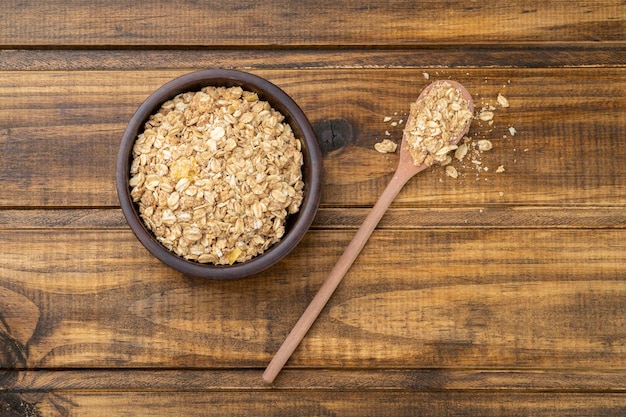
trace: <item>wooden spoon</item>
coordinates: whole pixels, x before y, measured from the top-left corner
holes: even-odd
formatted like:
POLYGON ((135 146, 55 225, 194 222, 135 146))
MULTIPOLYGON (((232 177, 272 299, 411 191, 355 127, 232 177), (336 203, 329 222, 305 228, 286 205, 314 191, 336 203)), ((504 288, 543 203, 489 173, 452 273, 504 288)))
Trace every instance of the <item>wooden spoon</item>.
MULTIPOLYGON (((407 134, 405 129, 402 141, 398 168, 386 188, 330 273, 320 289, 285 340, 264 372, 263 379, 267 384, 272 383, 284 365, 295 350, 310 328, 359 254, 387 209, 402 188, 411 177, 431 166, 425 163, 416 166, 408 148, 407 134)), ((469 110, 473 115, 474 107, 472 97, 465 87, 455 81, 446 80, 433 82, 424 89, 417 100, 421 100, 434 87, 439 83, 448 83, 459 91, 461 95, 469 103, 469 110)), ((467 122, 463 130, 455 137, 450 139, 450 145, 456 145, 469 129, 470 122, 467 122)), ((408 123, 414 115, 410 113, 408 123)))

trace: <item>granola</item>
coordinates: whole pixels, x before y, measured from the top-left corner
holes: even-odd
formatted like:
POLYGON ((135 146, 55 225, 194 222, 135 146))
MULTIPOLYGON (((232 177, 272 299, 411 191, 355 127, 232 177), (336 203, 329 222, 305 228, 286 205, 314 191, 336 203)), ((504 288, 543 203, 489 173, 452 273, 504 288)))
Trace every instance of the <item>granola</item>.
POLYGON ((255 94, 238 87, 206 87, 200 91, 183 93, 168 101, 145 123, 145 130, 137 137, 133 150, 130 185, 132 198, 138 204, 141 217, 162 245, 179 256, 189 260, 220 265, 244 262, 263 252, 283 237, 287 215, 298 212, 303 199, 302 163, 301 141, 295 137, 290 125, 284 121, 284 116, 255 94))

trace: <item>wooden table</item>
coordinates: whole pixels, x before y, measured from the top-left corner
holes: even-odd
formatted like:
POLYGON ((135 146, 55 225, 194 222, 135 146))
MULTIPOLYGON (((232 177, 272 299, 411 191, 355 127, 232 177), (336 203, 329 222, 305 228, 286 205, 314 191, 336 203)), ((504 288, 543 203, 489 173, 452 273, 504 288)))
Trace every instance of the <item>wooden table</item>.
POLYGON ((310 415, 467 416, 626 416, 626 3, 620 0, 580 1, 313 1, 231 2, 7 0, 0 16, 0 416, 310 415), (123 130, 140 103, 159 86, 181 74, 212 67, 241 69, 265 77, 289 93, 311 118, 325 154, 322 205, 311 230, 293 253, 266 272, 244 280, 219 282, 183 276, 152 258, 131 232, 121 212, 115 188, 115 158, 123 130), (262 372, 387 184, 397 164, 398 154, 380 154, 373 145, 386 138, 399 142, 409 105, 430 80, 452 78, 469 87, 479 110, 493 108, 493 122, 474 120, 469 136, 470 153, 463 161, 453 160, 459 178, 453 179, 438 165, 412 179, 402 191, 323 312, 272 387, 262 383, 262 372), (481 153, 473 151, 479 140, 490 140, 494 148, 481 153), (509 108, 497 103, 498 93, 509 99, 509 108))

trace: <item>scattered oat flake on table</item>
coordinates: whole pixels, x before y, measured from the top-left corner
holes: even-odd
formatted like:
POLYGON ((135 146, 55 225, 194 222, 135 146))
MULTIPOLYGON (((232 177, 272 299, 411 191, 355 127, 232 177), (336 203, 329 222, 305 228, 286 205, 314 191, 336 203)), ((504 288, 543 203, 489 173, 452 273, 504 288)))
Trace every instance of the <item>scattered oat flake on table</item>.
POLYGON ((383 141, 379 142, 374 145, 375 150, 381 153, 393 153, 395 152, 397 148, 397 144, 392 141, 388 139, 384 139, 383 141))
POLYGON ((428 72, 424 72, 423 75, 423 76, 427 81, 430 77, 430 76, 428 72))
POLYGON ((509 107, 509 102, 507 98, 501 94, 498 94, 497 99, 497 101, 502 107, 507 108, 509 107))
POLYGON ((445 172, 449 177, 454 178, 456 179, 458 176, 458 172, 455 167, 451 165, 447 165, 445 168, 445 172))
POLYGON ((387 123, 387 122, 391 121, 392 118, 389 116, 385 116, 383 120, 383 122, 387 123))
POLYGON ((491 150, 493 146, 491 142, 492 141, 490 141, 486 139, 482 139, 477 141, 478 149, 481 151, 486 151, 491 150))
POLYGON ((517 133, 517 132, 515 128, 511 126, 512 127, 508 127, 510 128, 508 129, 512 137, 513 136, 517 133))
POLYGON ((501 165, 496 169, 496 173, 501 173, 505 171, 505 169, 503 165, 501 165))
POLYGON ((493 119, 494 115, 495 114, 491 111, 481 111, 478 117, 479 117, 480 120, 485 121, 490 121, 493 119))

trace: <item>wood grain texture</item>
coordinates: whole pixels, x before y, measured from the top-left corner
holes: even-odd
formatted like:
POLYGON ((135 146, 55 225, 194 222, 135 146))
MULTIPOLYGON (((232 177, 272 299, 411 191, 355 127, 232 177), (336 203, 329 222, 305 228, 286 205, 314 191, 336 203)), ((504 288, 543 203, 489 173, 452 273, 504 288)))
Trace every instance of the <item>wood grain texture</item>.
MULTIPOLYGON (((621 206, 596 206, 584 207, 485 205, 462 207, 428 207, 394 208, 388 209, 377 227, 378 230, 425 229, 485 229, 540 229, 544 228, 565 229, 626 229, 626 213, 621 206)), ((0 229, 11 230, 42 229, 127 229, 128 226, 120 208, 40 209, 15 209, 0 210, 0 229)), ((341 229, 354 230, 358 228, 369 211, 369 208, 337 208, 324 207, 319 209, 311 227, 313 229, 341 229)))
POLYGON ((274 415, 317 414, 322 403, 329 414, 334 411, 344 415, 369 415, 375 411, 377 415, 412 415, 416 414, 450 415, 451 410, 458 408, 458 415, 527 415, 536 412, 546 415, 566 413, 570 415, 619 415, 623 407, 621 400, 625 387, 620 373, 546 371, 452 370, 312 371, 300 369, 283 371, 281 387, 273 389, 269 395, 265 386, 259 382, 261 370, 244 370, 237 372, 217 370, 149 370, 137 371, 85 370, 57 372, 39 371, 20 372, 12 389, 0 394, 0 402, 23 412, 15 415, 108 415, 127 408, 139 416, 147 409, 156 414, 169 413, 170 402, 176 403, 181 393, 194 401, 177 404, 177 413, 189 409, 194 414, 198 403, 214 404, 209 412, 217 415, 247 415, 253 412, 274 415), (242 398, 240 391, 254 396, 256 403, 231 404, 242 398), (445 410, 427 410, 433 403, 447 401, 445 410), (334 405, 337 397, 332 390, 343 392, 339 399, 352 407, 344 410, 345 405, 334 405), (367 399, 373 397, 377 402, 384 398, 385 409, 379 409, 377 404, 368 404, 367 399), (480 398, 480 402, 469 403, 468 398, 480 398), (82 398, 86 390, 90 398, 82 398), (502 409, 502 401, 510 405, 502 409), (131 403, 141 406, 133 410, 131 403), (358 393, 350 397, 349 392, 358 393))
POLYGON ((529 42, 624 41, 626 6, 618 0, 587 2, 557 0, 539 3, 529 0, 492 5, 488 3, 456 1, 442 2, 433 0, 416 3, 409 1, 371 1, 365 4, 348 1, 300 1, 286 0, 258 3, 238 3, 182 1, 175 3, 159 0, 148 3, 117 1, 74 1, 70 3, 61 0, 49 1, 44 5, 10 0, 3 12, 3 21, 12 23, 1 26, 0 39, 3 47, 52 45, 89 47, 105 45, 118 46, 226 46, 233 45, 250 47, 272 45, 289 46, 312 45, 411 45, 452 43, 459 44, 493 42, 529 42))
POLYGON ((389 416, 626 416, 626 191, 624 138, 626 134, 626 4, 620 0, 583 1, 369 1, 179 2, 79 1, 50 0, 42 2, 7 0, 0 9, 0 399, 1 417, 148 415, 389 416), (266 77, 294 97, 312 121, 324 151, 323 203, 309 233, 292 254, 262 274, 240 281, 216 282, 182 276, 151 257, 129 230, 119 207, 114 182, 116 152, 125 126, 139 104, 156 88, 180 74, 211 67, 242 69, 266 77), (404 120, 410 104, 429 81, 453 78, 470 88, 478 107, 495 106, 494 123, 474 122, 469 137, 493 141, 493 149, 475 157, 479 163, 453 161, 460 175, 453 181, 437 166, 411 180, 396 199, 326 308, 273 386, 264 385, 260 375, 391 178, 397 164, 397 154, 379 155, 372 146, 385 137, 399 142, 402 130, 383 119, 404 120), (495 104, 499 92, 511 101, 508 109, 495 104))
MULTIPOLYGON (((433 230, 429 231, 396 231, 392 235, 375 233, 316 324, 290 362, 290 366, 409 367, 525 367, 610 369, 625 366, 625 322, 620 312, 625 308, 626 287, 622 279, 626 258, 621 230, 433 230), (417 253, 414 259, 405 253, 417 253)), ((128 231, 57 230, 0 232, 4 258, 2 268, 4 306, 31 305, 29 310, 11 309, 7 329, 12 329, 11 320, 19 320, 23 333, 20 337, 9 333, 26 367, 144 367, 166 363, 174 367, 261 367, 281 342, 351 237, 351 232, 311 231, 296 252, 264 275, 237 282, 216 283, 182 277, 150 257, 128 231), (36 327, 48 330, 32 335, 36 327)))
POLYGON ((114 392, 72 392, 23 394, 7 401, 8 394, 0 394, 0 404, 9 403, 20 412, 12 415, 27 416, 85 415, 97 417, 114 414, 140 416, 145 416, 201 413, 206 416, 248 416, 253 413, 271 416, 321 415, 361 416, 365 415, 390 416, 456 416, 479 415, 521 417, 532 415, 553 416, 616 416, 623 412, 625 403, 623 394, 592 393, 584 394, 523 393, 409 392, 390 391, 364 392, 339 391, 287 392, 274 390, 262 392, 236 391, 227 395, 219 391, 187 392, 152 392, 148 391, 114 392))
MULTIPOLYGON (((620 139, 626 136, 626 69, 621 68, 595 69, 499 69, 436 70, 431 78, 455 78, 465 83, 479 106, 495 104, 499 92, 509 97, 511 108, 497 110, 493 126, 475 120, 469 134, 474 140, 490 139, 495 148, 484 156, 482 164, 492 170, 478 173, 472 163, 456 164, 461 176, 456 182, 446 177, 442 170, 433 169, 412 180, 396 200, 396 205, 414 205, 536 204, 589 206, 625 205, 625 177, 621 174, 621 162, 626 156, 620 139), (495 172, 501 164, 507 170, 502 175, 495 172), (510 126, 518 130, 515 136, 509 135, 510 126)), ((125 125, 141 102, 158 86, 186 71, 77 71, 66 73, 59 71, 15 71, 0 73, 0 127, 1 162, 4 168, 0 173, 6 191, 0 195, 0 206, 58 206, 63 207, 116 206, 118 202, 114 187, 115 157, 125 125)), ((315 125, 331 119, 349 125, 354 144, 330 153, 324 160, 325 179, 322 205, 345 206, 371 206, 383 190, 397 164, 397 155, 381 155, 373 149, 373 144, 385 137, 400 141, 403 125, 393 127, 382 121, 387 115, 399 120, 405 117, 409 105, 427 83, 419 69, 357 70, 328 69, 324 70, 259 70, 254 72, 270 79, 294 97, 315 125)))
MULTIPOLYGON (((447 390, 479 393, 496 391, 511 392, 524 390, 557 393, 583 393, 587 391, 618 394, 626 392, 626 384, 619 370, 604 371, 551 369, 473 369, 451 368, 394 369, 316 369, 295 368, 285 370, 281 375, 281 384, 274 390, 288 392, 312 391, 321 389, 360 390, 368 392, 383 391, 417 390, 429 392, 447 390)), ((169 391, 185 390, 192 391, 244 390, 251 391, 263 391, 268 388, 260 379, 261 369, 242 369, 235 372, 225 369, 68 369, 61 373, 53 370, 19 371, 12 372, 13 382, 10 389, 18 391, 58 391, 105 390, 115 391, 132 390, 169 391)))
POLYGON ((461 48, 455 45, 443 45, 420 47, 383 47, 362 49, 357 47, 326 48, 318 49, 307 45, 297 48, 267 48, 252 50, 237 48, 127 49, 102 50, 98 49, 10 49, 0 50, 0 71, 24 70, 35 71, 79 70, 130 70, 219 68, 274 69, 354 68, 358 69, 405 68, 432 69, 478 67, 503 68, 626 67, 626 47, 623 42, 602 42, 592 43, 582 42, 573 44, 547 43, 503 45, 483 44, 468 44, 461 48))

